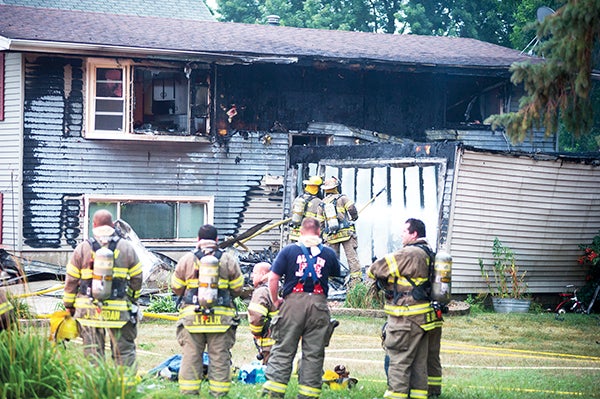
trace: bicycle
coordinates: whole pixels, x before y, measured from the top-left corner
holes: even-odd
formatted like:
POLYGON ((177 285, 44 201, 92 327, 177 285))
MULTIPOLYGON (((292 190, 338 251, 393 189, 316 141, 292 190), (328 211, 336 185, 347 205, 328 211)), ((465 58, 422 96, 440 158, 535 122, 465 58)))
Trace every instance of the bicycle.
POLYGON ((600 290, 600 286, 597 287, 591 300, 589 305, 586 306, 577 296, 578 288, 571 284, 566 286, 567 290, 572 290, 572 292, 564 292, 559 294, 561 300, 558 305, 554 308, 554 312, 558 318, 562 315, 568 312, 586 314, 590 314, 594 304, 598 296, 600 290))

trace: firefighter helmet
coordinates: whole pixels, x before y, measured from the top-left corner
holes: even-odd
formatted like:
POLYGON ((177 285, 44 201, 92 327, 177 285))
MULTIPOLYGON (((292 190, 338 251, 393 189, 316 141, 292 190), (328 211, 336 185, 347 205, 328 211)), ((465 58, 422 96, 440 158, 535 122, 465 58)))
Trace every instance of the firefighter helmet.
POLYGON ((50 324, 51 334, 50 339, 57 342, 74 339, 79 336, 79 327, 78 323, 75 318, 72 317, 68 311, 56 311, 51 315, 50 320, 50 324))
POLYGON ((302 181, 305 185, 305 191, 311 195, 315 195, 319 192, 319 188, 323 182, 322 178, 318 176, 312 176, 307 180, 302 181))
POLYGON ((322 187, 324 191, 325 190, 331 190, 336 188, 340 185, 340 181, 336 178, 335 177, 331 177, 331 178, 326 179, 322 187))
POLYGON ((316 186, 321 186, 321 185, 323 182, 322 178, 318 176, 311 176, 308 180, 304 180, 302 184, 316 186))

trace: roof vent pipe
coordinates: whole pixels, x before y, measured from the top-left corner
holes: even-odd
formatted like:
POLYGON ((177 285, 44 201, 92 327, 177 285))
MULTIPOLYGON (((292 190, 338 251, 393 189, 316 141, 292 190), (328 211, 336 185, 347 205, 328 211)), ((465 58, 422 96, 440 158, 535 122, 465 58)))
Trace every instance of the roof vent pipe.
POLYGON ((268 25, 277 26, 279 26, 280 16, 276 15, 269 15, 266 17, 268 25))

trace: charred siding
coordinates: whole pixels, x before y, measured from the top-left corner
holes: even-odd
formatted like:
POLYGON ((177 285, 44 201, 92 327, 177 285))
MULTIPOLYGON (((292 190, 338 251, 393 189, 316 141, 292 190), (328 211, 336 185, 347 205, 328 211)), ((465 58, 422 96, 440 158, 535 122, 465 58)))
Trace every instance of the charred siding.
MULTIPOLYGON (((217 74, 221 103, 216 104, 218 109, 229 109, 235 104, 238 114, 231 127, 246 130, 267 130, 272 128, 275 120, 291 130, 305 131, 309 122, 318 121, 337 123, 368 130, 388 133, 397 136, 423 141, 425 128, 440 125, 443 119, 441 106, 443 97, 443 86, 438 85, 439 78, 432 74, 420 74, 419 79, 415 78, 415 74, 366 71, 354 71, 346 69, 322 69, 288 65, 256 65, 252 68, 245 66, 220 67, 217 74)), ((227 126, 226 113, 219 113, 217 127, 227 126)))
POLYGON ((78 224, 81 211, 77 198, 87 194, 151 196, 215 196, 214 222, 222 236, 239 234, 251 187, 257 187, 265 174, 283 176, 288 139, 286 133, 271 133, 272 140, 266 145, 263 139, 265 132, 248 131, 243 134, 232 131, 221 144, 164 142, 145 142, 110 140, 93 140, 82 138, 81 129, 84 116, 82 60, 78 59, 44 57, 30 59, 26 66, 24 153, 24 223, 23 230, 26 244, 34 248, 57 248, 65 241, 71 246, 82 239, 78 224))
POLYGON ((530 137, 521 142, 513 142, 502 130, 493 131, 488 128, 477 129, 476 127, 469 129, 454 129, 432 130, 427 131, 427 139, 433 141, 458 141, 467 146, 482 149, 501 151, 540 152, 550 153, 555 151, 556 144, 554 135, 547 137, 544 131, 537 129, 533 131, 530 137))
MULTIPOLYGON (((23 160, 24 170, 23 193, 24 206, 23 233, 25 244, 35 247, 48 247, 55 248, 60 246, 62 228, 61 223, 62 195, 54 190, 40 190, 42 184, 51 185, 54 181, 58 186, 62 179, 58 170, 53 170, 52 159, 38 156, 42 149, 55 147, 61 148, 60 139, 65 132, 66 114, 68 108, 65 90, 65 65, 70 65, 70 70, 80 70, 76 75, 81 83, 81 61, 55 57, 41 57, 32 62, 26 62, 24 114, 24 141, 23 160)), ((81 104, 81 84, 78 99, 81 104)), ((57 158, 56 167, 61 163, 57 158)))

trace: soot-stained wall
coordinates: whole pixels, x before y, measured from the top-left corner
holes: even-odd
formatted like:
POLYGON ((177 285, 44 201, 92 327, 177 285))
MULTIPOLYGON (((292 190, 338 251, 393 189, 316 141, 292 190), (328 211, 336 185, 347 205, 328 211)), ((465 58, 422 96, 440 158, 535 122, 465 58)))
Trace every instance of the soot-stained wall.
POLYGON ((217 70, 218 93, 217 100, 217 128, 231 127, 242 130, 270 130, 276 121, 290 130, 303 131, 312 121, 338 123, 367 130, 380 132, 418 140, 425 140, 424 129, 442 125, 444 119, 443 112, 444 81, 442 77, 429 73, 415 73, 362 70, 357 71, 339 68, 321 68, 293 65, 220 66, 217 70), (234 106, 237 114, 229 125, 227 113, 234 106))

